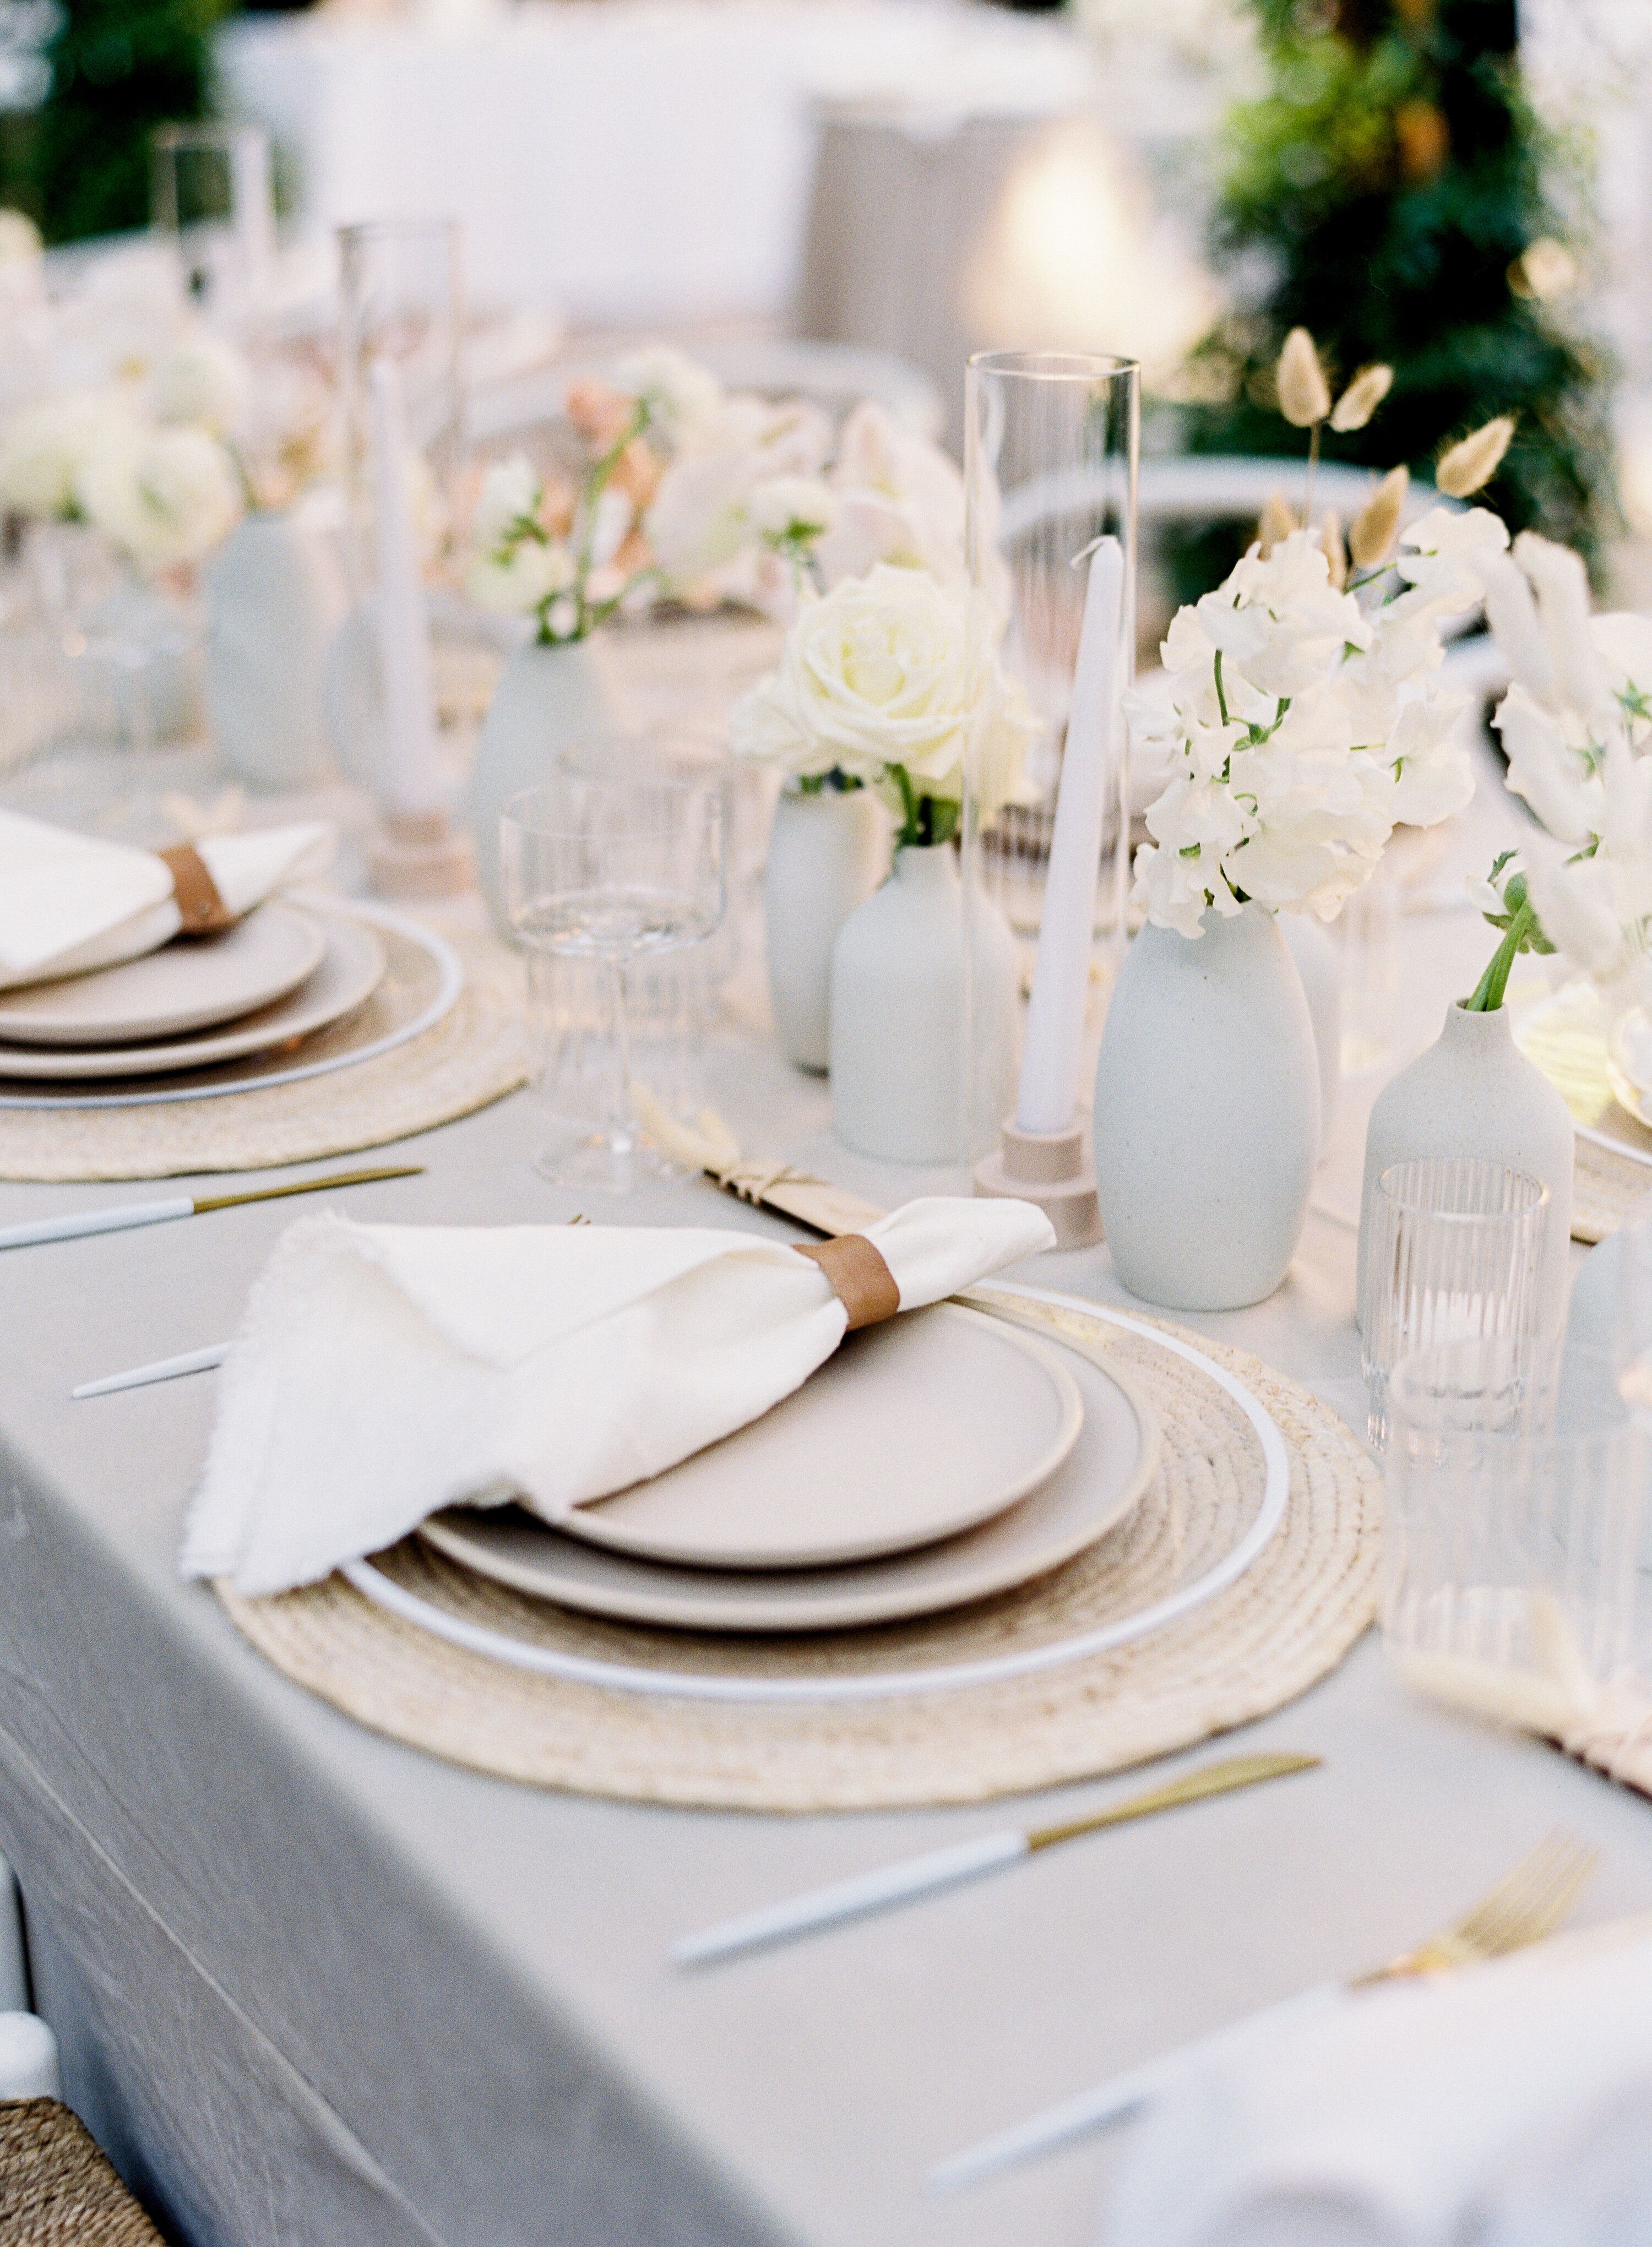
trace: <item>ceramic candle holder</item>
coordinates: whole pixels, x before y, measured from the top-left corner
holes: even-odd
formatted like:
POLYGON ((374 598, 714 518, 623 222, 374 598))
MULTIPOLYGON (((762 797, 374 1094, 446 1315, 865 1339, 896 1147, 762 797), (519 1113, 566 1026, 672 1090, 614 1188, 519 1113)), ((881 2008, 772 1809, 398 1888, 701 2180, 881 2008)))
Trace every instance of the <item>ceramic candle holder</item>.
POLYGON ((1048 1134, 1022 1132, 1009 1120, 1004 1125, 1001 1147, 981 1160, 974 1169, 974 1190, 977 1196, 1016 1198, 1034 1203, 1050 1219, 1062 1250, 1094 1246, 1103 1239, 1094 1171, 1087 1157, 1088 1118, 1081 1116, 1066 1131, 1048 1134))

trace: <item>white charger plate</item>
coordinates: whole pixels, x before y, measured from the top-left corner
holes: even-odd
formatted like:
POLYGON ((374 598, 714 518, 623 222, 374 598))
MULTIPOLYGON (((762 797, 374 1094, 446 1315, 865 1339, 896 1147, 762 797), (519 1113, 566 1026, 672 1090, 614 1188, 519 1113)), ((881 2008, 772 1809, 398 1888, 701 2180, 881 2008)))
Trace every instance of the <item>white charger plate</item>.
POLYGON ((292 1044, 338 1020, 365 1002, 383 979, 386 966, 385 948, 375 931, 358 920, 339 915, 330 917, 322 931, 324 949, 320 962, 296 991, 229 1028, 145 1045, 69 1050, 0 1044, 0 1078, 39 1082, 77 1082, 162 1075, 202 1069, 292 1044))
MULTIPOLYGON (((574 1540, 514 1505, 490 1511, 452 1507, 425 1523, 419 1533, 448 1558, 523 1593, 589 1613, 684 1629, 761 1634, 812 1632, 864 1626, 964 1606, 1045 1574, 1093 1544, 1135 1506, 1156 1467, 1160 1438, 1156 1416, 1131 1383, 1109 1366, 1074 1353, 1068 1359, 1083 1400, 1082 1424, 1065 1459, 1034 1491, 980 1526, 919 1549, 849 1565, 782 1571, 686 1568, 617 1554, 574 1540)), ((914 1394, 907 1402, 913 1417, 927 1425, 928 1401, 914 1394)))
MULTIPOLYGON (((1263 1404, 1232 1374, 1189 1342, 1137 1318, 1080 1298, 996 1281, 992 1295, 1009 1317, 1018 1304, 1051 1306, 1118 1327, 1195 1366, 1236 1403, 1253 1429, 1264 1460, 1266 1485, 1257 1513, 1232 1547, 1209 1567, 1140 1610, 1043 1644, 970 1660, 869 1674, 798 1676, 764 1671, 759 1649, 740 1676, 652 1666, 645 1661, 610 1659, 543 1645, 488 1627, 420 1595, 365 1560, 347 1564, 342 1573, 363 1597, 433 1636, 509 1667, 607 1690, 724 1703, 820 1704, 972 1689, 1033 1676, 1115 1650, 1185 1618, 1242 1577, 1266 1549, 1285 1519, 1289 1497, 1290 1457, 1279 1427, 1263 1404)), ((1081 1357, 1103 1347, 1074 1340, 1068 1344, 1081 1357)))
POLYGON ((698 1568, 761 1571, 841 1566, 936 1543, 1001 1513, 1054 1473, 1077 1441, 1085 1413, 1079 1386, 1063 1356, 1040 1338, 959 1305, 940 1304, 854 1333, 800 1389, 753 1423, 645 1482, 573 1512, 557 1526, 573 1538, 636 1558, 698 1568))
POLYGON ((175 939, 156 951, 108 968, 0 994, 0 1044, 78 1048, 126 1045, 177 1036, 247 1016, 295 991, 321 963, 326 949, 326 933, 314 917, 282 901, 270 901, 216 936, 175 939))

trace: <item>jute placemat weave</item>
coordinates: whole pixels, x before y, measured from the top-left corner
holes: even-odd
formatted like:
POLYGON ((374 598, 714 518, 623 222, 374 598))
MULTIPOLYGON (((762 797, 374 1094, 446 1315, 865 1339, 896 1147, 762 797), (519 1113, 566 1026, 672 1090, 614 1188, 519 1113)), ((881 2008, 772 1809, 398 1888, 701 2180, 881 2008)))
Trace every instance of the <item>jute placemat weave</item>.
POLYGON ((165 2247, 162 2238, 78 2118, 58 2100, 42 2098, 0 2104, 0 2237, 8 2247, 165 2247))
MULTIPOLYGON (((456 946, 466 966, 467 985, 449 1011, 423 1034, 375 1056, 313 1077, 218 1096, 128 1107, 0 1110, 0 1178, 58 1182, 147 1178, 268 1169, 380 1146, 468 1115, 521 1085, 529 1071, 520 1004, 494 957, 504 948, 481 941, 456 946)), ((382 927, 389 968, 378 993, 345 1021, 304 1042, 304 1061, 367 1045, 417 1017, 438 987, 439 973, 428 952, 392 927, 382 927)), ((270 1069, 267 1056, 232 1065, 249 1076, 270 1069)))
MULTIPOLYGON (((828 1704, 746 1704, 649 1697, 544 1677, 455 1647, 381 1609, 340 1578, 276 1598, 249 1601, 223 1582, 218 1595, 242 1632, 283 1672, 370 1727, 470 1767, 532 1783, 636 1800, 796 1813, 977 1801, 1121 1769, 1247 1722, 1290 1701, 1335 1666, 1371 1619, 1376 1601, 1381 1478, 1348 1428, 1304 1390, 1247 1355, 1185 1336, 1247 1386, 1275 1418, 1291 1456, 1291 1489, 1284 1521, 1246 1574, 1205 1605, 1143 1641, 1027 1677, 943 1692, 828 1704)), ((1203 1370, 1130 1331, 1022 1298, 1017 1308, 1109 1349, 1158 1411, 1164 1437, 1159 1469, 1137 1511, 1089 1553, 1034 1583, 948 1616, 806 1640, 735 1640, 617 1625, 555 1608, 475 1578, 411 1539, 379 1561, 386 1573, 452 1611, 533 1642, 653 1669, 802 1676, 937 1666, 1062 1640, 1146 1607, 1213 1566, 1256 1517, 1266 1480, 1258 1437, 1236 1404, 1203 1370)))

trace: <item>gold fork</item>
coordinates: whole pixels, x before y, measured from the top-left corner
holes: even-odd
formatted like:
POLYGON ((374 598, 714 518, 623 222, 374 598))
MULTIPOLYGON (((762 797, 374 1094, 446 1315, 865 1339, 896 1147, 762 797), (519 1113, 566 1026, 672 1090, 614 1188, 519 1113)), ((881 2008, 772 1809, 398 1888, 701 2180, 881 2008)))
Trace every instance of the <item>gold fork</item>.
POLYGON ((1217 2061, 1270 2026, 1327 2013, 1355 1991, 1501 1957, 1535 1943, 1553 1932, 1596 1862, 1598 1852, 1573 1837, 1554 1831, 1463 1915, 1384 1965, 1343 1983, 1320 1985, 1149 2061, 949 2158, 929 2173, 932 2189, 955 2190, 1037 2156, 1142 2108, 1193 2066, 1217 2061))
POLYGON ((1558 1926, 1596 1863, 1599 1852, 1559 1829, 1553 1833, 1460 1917, 1388 1964, 1352 1980, 1347 1986, 1358 1989, 1392 1980, 1417 1977, 1502 1957, 1543 1939, 1558 1926))

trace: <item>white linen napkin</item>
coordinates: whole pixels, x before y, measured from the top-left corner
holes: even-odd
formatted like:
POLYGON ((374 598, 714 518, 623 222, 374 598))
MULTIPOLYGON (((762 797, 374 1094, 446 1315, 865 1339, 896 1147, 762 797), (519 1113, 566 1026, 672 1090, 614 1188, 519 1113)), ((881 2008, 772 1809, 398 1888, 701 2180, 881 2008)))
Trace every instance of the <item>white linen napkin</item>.
MULTIPOLYGON (((153 852, 68 830, 0 809, 0 989, 77 975, 144 954, 171 940, 181 925, 170 868, 153 852)), ((195 844, 226 905, 239 918, 290 880, 310 878, 326 864, 334 845, 333 830, 322 822, 207 837, 195 844)))
POLYGON ((1102 2223, 1098 2247, 1648 2247, 1652 2239, 1652 1930, 1642 1922, 1627 1941, 1606 1931, 1563 1939, 1503 1963, 1354 1995, 1303 2024, 1276 2025, 1166 2095, 1144 2122, 1102 2223))
MULTIPOLYGON (((800 1386, 838 1347, 848 1315, 820 1267, 786 1244, 728 1230, 559 1226, 453 1229, 363 1226, 329 1212, 292 1225, 256 1283, 221 1374, 217 1417, 182 1555, 187 1576, 232 1576, 249 1595, 290 1588, 395 1541, 445 1505, 521 1500, 549 1520, 662 1471, 757 1417, 800 1386)), ((866 1228, 898 1285, 902 1311, 934 1302, 1014 1260, 1055 1245, 1043 1212, 1020 1200, 916 1200, 866 1228)))

